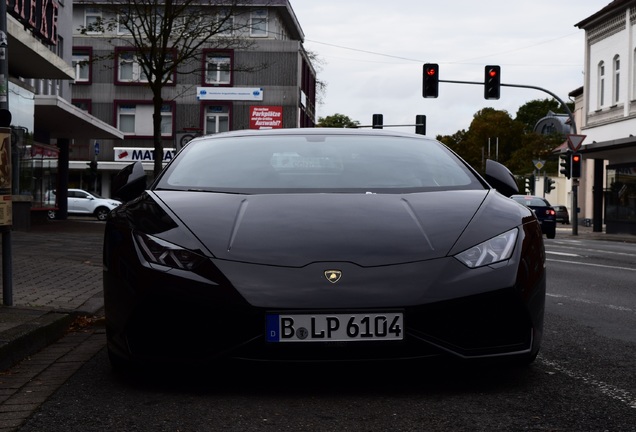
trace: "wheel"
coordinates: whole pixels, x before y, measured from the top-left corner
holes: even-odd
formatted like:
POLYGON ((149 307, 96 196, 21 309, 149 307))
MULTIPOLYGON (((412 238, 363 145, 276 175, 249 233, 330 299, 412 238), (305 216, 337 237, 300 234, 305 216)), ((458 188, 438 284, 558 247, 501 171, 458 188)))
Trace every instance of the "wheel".
POLYGON ((556 232, 554 231, 552 232, 550 232, 546 233, 546 237, 549 239, 554 239, 556 234, 556 232))
POLYGON ((55 219, 56 217, 56 212, 53 210, 49 210, 48 209, 47 214, 48 219, 55 219))
POLYGON ((105 221, 110 211, 106 208, 105 207, 101 207, 95 210, 95 215, 99 221, 105 221))

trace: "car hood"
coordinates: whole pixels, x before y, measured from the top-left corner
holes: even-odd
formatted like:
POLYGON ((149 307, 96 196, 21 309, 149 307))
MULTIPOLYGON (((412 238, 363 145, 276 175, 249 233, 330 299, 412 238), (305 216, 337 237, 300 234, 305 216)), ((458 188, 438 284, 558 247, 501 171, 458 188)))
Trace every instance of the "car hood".
MULTIPOLYGON (((154 191, 149 194, 179 224, 191 231, 211 254, 218 259, 268 265, 299 267, 315 262, 349 262, 361 266, 387 265, 440 258, 448 255, 473 219, 489 194, 488 190, 434 192, 407 194, 285 194, 239 195, 199 192, 154 191)), ((479 229, 480 237, 497 234, 519 224, 520 218, 517 214, 504 228, 499 221, 489 221, 479 229)), ((470 247, 473 240, 459 242, 470 247)))

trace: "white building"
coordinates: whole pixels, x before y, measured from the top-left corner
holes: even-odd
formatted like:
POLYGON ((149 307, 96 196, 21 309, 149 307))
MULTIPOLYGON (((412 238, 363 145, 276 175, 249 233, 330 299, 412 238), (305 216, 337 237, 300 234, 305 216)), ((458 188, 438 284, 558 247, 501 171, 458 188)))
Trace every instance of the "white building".
POLYGON ((581 151, 585 157, 580 187, 579 204, 581 211, 579 218, 592 218, 595 231, 601 231, 603 221, 608 233, 636 233, 636 0, 615 0, 596 13, 575 25, 585 31, 585 62, 583 91, 576 94, 578 133, 586 136, 581 151))

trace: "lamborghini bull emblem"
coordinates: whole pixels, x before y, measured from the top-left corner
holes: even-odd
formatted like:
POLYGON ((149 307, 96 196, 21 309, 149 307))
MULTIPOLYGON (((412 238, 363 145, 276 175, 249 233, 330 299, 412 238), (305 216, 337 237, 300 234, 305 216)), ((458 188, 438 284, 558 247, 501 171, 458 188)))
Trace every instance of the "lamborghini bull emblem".
POLYGON ((333 284, 337 283, 341 278, 342 274, 343 273, 339 270, 327 270, 323 273, 328 281, 333 284))

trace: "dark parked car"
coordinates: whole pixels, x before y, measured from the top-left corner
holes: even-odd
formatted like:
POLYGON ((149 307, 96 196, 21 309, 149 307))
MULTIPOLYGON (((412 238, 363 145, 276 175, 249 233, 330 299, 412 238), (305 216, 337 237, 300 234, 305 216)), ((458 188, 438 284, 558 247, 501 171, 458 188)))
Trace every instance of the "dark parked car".
POLYGON ((500 358, 511 361, 532 362, 539 350, 542 337, 546 282, 544 245, 539 223, 530 210, 507 198, 518 191, 513 175, 500 164, 488 160, 484 178, 440 142, 418 135, 382 130, 307 128, 222 133, 191 140, 147 189, 140 164, 129 166, 113 181, 117 196, 129 201, 111 212, 106 222, 104 242, 104 287, 107 348, 113 366, 231 359, 277 361, 345 361, 413 359, 444 355, 467 360, 500 358))
POLYGON ((510 197, 517 202, 522 204, 532 209, 534 212, 541 225, 542 232, 550 239, 554 239, 556 232, 556 214, 555 210, 546 199, 541 197, 528 195, 514 195, 510 197))
POLYGON ((556 213, 556 221, 561 223, 564 224, 569 224, 570 222, 569 213, 566 206, 562 205, 554 205, 553 207, 556 213))

